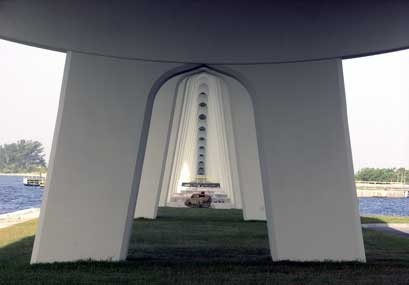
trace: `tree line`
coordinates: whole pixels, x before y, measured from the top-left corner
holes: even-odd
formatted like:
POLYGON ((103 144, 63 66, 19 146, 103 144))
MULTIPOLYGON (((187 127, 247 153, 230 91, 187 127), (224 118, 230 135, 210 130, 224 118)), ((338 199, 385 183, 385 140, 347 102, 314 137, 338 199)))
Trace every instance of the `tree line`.
MULTIPOLYGON (((41 142, 29 140, 20 140, 14 143, 0 145, 0 173, 23 173, 40 171, 45 172, 46 170, 46 165, 44 148, 41 142)), ((401 168, 364 168, 355 173, 355 179, 359 181, 397 182, 405 183, 409 181, 409 169, 401 168)))
POLYGON ((0 172, 5 173, 23 173, 41 171, 43 172, 46 171, 46 164, 44 150, 43 146, 40 142, 36 141, 28 140, 20 140, 14 143, 0 145, 0 172))
POLYGON ((409 182, 409 169, 401 168, 364 168, 356 172, 355 179, 359 181, 367 181, 388 182, 399 182, 404 183, 409 182))

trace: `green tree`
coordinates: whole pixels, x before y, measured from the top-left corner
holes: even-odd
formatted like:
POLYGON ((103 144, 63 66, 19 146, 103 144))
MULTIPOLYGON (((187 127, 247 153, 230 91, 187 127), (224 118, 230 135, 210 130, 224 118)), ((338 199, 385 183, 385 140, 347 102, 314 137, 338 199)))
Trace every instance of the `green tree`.
POLYGON ((361 181, 367 181, 390 182, 400 182, 404 183, 409 181, 409 171, 404 168, 398 168, 400 169, 392 168, 364 168, 356 172, 355 179, 361 181))
POLYGON ((40 169, 45 169, 46 167, 44 149, 41 143, 37 141, 25 140, 20 140, 15 143, 0 145, 0 172, 8 173, 29 172, 37 171, 40 169))

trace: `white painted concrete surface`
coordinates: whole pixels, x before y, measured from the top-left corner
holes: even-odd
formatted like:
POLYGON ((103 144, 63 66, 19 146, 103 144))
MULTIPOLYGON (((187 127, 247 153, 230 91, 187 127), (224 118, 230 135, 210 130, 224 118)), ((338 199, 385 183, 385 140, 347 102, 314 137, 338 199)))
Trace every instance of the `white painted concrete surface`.
POLYGON ((294 260, 299 261, 328 260, 341 261, 354 260, 365 261, 365 257, 355 188, 347 119, 341 59, 300 63, 251 66, 229 66, 230 70, 245 79, 249 86, 253 100, 260 160, 271 252, 274 260, 294 260))
POLYGON ((185 87, 187 79, 182 75, 174 77, 174 78, 180 81, 176 91, 176 100, 173 118, 171 125, 168 148, 164 163, 165 163, 164 168, 165 167, 160 193, 159 204, 160 207, 166 206, 169 193, 169 185, 170 185, 172 169, 174 164, 174 159, 176 155, 177 143, 178 135, 178 131, 173 130, 177 130, 180 123, 185 91, 185 87))
POLYGON ((258 149, 254 117, 254 113, 253 106, 250 95, 246 89, 241 83, 229 76, 221 75, 228 91, 231 108, 231 113, 233 129, 231 136, 235 143, 236 161, 238 172, 238 177, 239 189, 241 197, 244 220, 266 220, 266 214, 265 210, 258 149))
POLYGON ((141 178, 134 217, 139 218, 156 219, 157 211, 160 195, 160 191, 162 187, 162 183, 165 170, 166 157, 168 153, 169 139, 170 136, 175 106, 177 84, 179 79, 177 77, 169 80, 166 84, 162 85, 155 98, 153 107, 148 136, 141 178))
MULTIPOLYGON (((121 260, 126 257, 142 166, 148 127, 153 103, 152 88, 167 71, 180 66, 175 64, 140 62, 73 53, 69 52, 51 157, 49 178, 47 182, 31 263, 87 259, 102 260, 121 260)), ((226 70, 240 80, 251 96, 254 108, 257 141, 272 260, 292 260, 301 261, 324 260, 344 261, 365 259, 354 181, 343 85, 341 60, 322 61, 271 65, 219 66, 220 70, 226 70)), ((231 97, 233 133, 236 140, 242 142, 237 145, 239 174, 257 164, 251 118, 246 122, 234 112, 251 113, 243 88, 227 81, 226 86, 238 94, 231 97), (241 139, 247 133, 250 140, 241 139), (249 152, 243 152, 249 143, 249 152)), ((242 193, 244 207, 253 204, 261 207, 260 198, 251 199, 250 189, 242 193)), ((248 174, 248 179, 256 179, 257 171, 256 166, 254 172, 248 174)), ((171 145, 176 140, 170 136, 171 145)), ((155 168, 155 175, 161 172, 155 168)))
POLYGON ((145 142, 147 137, 145 115, 150 115, 151 105, 149 94, 158 78, 176 65, 156 63, 146 63, 73 53, 68 53, 66 66, 49 167, 50 171, 46 184, 38 229, 34 245, 31 263, 92 259, 97 260, 122 260, 126 258, 142 165, 145 142))
MULTIPOLYGON (((235 203, 227 207, 243 208, 243 216, 245 220, 265 220, 265 212, 258 155, 258 149, 254 121, 254 113, 250 96, 244 87, 235 79, 207 69, 202 69, 208 78, 215 78, 208 82, 219 82, 216 89, 212 86, 212 93, 216 91, 221 94, 220 108, 223 112, 226 127, 222 134, 226 139, 228 155, 226 159, 231 170, 232 192, 234 192, 235 203), (241 148, 236 150, 236 145, 241 148), (246 198, 246 202, 241 201, 246 198)), ((172 96, 171 88, 178 89, 172 94, 178 93, 171 131, 167 158, 165 162, 166 166, 161 193, 160 206, 165 206, 165 198, 169 196, 169 191, 177 191, 170 186, 172 164, 175 172, 175 153, 177 149, 184 149, 181 144, 176 145, 176 138, 181 128, 181 120, 183 97, 192 95, 186 93, 189 80, 196 72, 191 75, 181 75, 174 77, 171 82, 181 81, 178 87, 169 81, 162 86, 168 91, 164 92, 160 90, 153 109, 150 131, 158 134, 152 136, 154 143, 150 145, 151 135, 149 133, 145 163, 157 166, 150 169, 158 171, 160 167, 160 159, 155 160, 155 156, 149 155, 149 153, 161 153, 164 148, 164 144, 159 145, 160 137, 163 133, 163 129, 168 128, 168 121, 160 119, 164 113, 168 114, 172 105, 168 103, 165 94, 172 96), (156 107, 156 103, 161 105, 161 108, 156 107), (148 162, 148 159, 152 159, 156 161, 148 162), (163 125, 154 124, 155 121, 163 125), (163 109, 167 105, 167 110, 163 109)), ((159 172, 143 170, 142 179, 135 217, 156 218, 157 204, 154 204, 155 199, 151 199, 144 194, 143 181, 159 181, 160 174, 159 172), (145 174, 149 177, 144 178, 145 174)), ((213 134, 214 138, 209 143, 208 155, 214 158, 209 160, 214 162, 210 165, 211 173, 218 173, 213 170, 219 168, 221 155, 215 149, 222 142, 213 134)), ((156 187, 152 185, 146 189, 153 198, 156 187)), ((211 128, 219 128, 220 122, 216 125, 212 124, 211 128)), ((215 109, 210 115, 215 118, 215 109)), ((166 203, 170 207, 176 203, 166 203)), ((193 161, 192 166, 194 172, 195 161, 193 161)), ((186 121, 195 120, 194 116, 186 121)), ((195 133, 189 136, 195 137, 195 133)))

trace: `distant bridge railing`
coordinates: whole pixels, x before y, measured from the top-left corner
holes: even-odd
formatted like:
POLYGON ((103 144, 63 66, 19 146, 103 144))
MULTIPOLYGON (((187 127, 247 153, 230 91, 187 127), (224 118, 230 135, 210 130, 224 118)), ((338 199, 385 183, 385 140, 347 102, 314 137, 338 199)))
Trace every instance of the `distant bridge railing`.
POLYGON ((373 184, 390 185, 402 185, 409 186, 409 184, 405 184, 401 182, 393 182, 377 181, 364 181, 356 180, 355 183, 358 184, 373 184))
POLYGON ((376 190, 397 191, 403 191, 408 192, 409 190, 409 185, 397 182, 389 182, 369 181, 355 181, 357 190, 376 190))

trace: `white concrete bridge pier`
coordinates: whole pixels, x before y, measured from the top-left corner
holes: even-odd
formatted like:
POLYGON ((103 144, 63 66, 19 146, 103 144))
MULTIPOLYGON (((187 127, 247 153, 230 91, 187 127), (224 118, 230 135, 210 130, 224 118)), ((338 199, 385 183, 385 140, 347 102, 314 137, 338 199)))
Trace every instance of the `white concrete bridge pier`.
POLYGON ((102 260, 124 260, 127 255, 128 245, 141 171, 148 126, 152 104, 150 94, 158 79, 170 69, 175 68, 175 64, 152 63, 126 60, 68 52, 49 168, 49 173, 45 190, 38 229, 35 240, 31 262, 36 263, 87 259, 102 260))
MULTIPOLYGON (((179 64, 144 62, 68 52, 66 67, 50 163, 50 170, 31 262, 34 263, 88 259, 99 260, 122 260, 126 258, 138 190, 143 188, 153 190, 144 193, 144 206, 154 218, 158 203, 160 185, 167 175, 164 157, 169 155, 168 149, 175 146, 174 137, 168 132, 177 101, 178 83, 183 78, 171 77, 182 68, 179 64), (148 138, 148 132, 155 94, 161 103, 154 108, 160 117, 151 116, 152 137, 148 138), (150 158, 145 164, 149 179, 140 184, 145 151, 150 158), (147 139, 150 147, 145 148, 147 139)), ((230 95, 232 131, 228 136, 235 141, 238 174, 245 219, 263 219, 266 213, 272 260, 290 260, 301 261, 332 260, 336 261, 365 260, 353 175, 352 161, 348 130, 341 60, 333 60, 280 64, 215 66, 224 73, 213 72, 223 83, 223 89, 230 95), (254 179, 258 174, 261 180, 255 189, 254 179), (262 186, 263 194, 257 192, 262 186)))
POLYGON ((323 260, 346 261, 354 260, 365 261, 365 255, 360 225, 348 128, 341 59, 310 62, 251 66, 230 66, 232 72, 236 72, 247 81, 253 100, 264 194, 265 200, 271 253, 273 260, 285 260, 306 261, 323 260))

